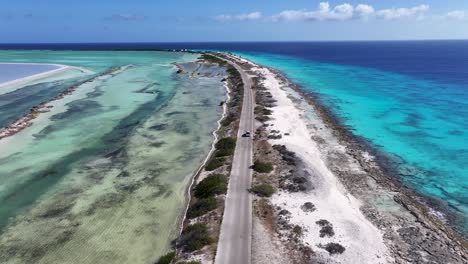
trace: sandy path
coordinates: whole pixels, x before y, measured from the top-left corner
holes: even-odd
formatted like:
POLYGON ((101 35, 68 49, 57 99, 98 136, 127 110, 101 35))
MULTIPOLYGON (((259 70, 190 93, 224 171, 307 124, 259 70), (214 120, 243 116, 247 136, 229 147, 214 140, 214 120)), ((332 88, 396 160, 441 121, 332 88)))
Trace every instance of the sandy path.
POLYGON ((272 197, 272 203, 276 206, 280 206, 291 212, 291 223, 302 226, 305 231, 303 239, 315 252, 330 259, 328 252, 318 246, 330 242, 339 243, 347 249, 342 255, 331 255, 331 260, 340 263, 388 263, 388 251, 384 243, 381 232, 367 220, 360 210, 361 203, 346 191, 335 175, 328 169, 322 159, 317 145, 311 137, 307 124, 303 117, 304 112, 295 107, 294 103, 288 96, 288 92, 282 89, 280 80, 276 78, 274 73, 264 67, 255 69, 265 77, 264 85, 272 94, 278 105, 272 108, 273 112, 270 129, 290 134, 279 140, 271 140, 271 144, 283 144, 303 160, 307 170, 311 176, 311 181, 314 185, 315 189, 307 193, 290 193, 281 191, 272 197), (336 236, 320 238, 319 234, 320 228, 315 222, 322 219, 328 220, 333 226, 336 236), (308 213, 299 208, 306 202, 312 202, 317 208, 316 212, 308 213))

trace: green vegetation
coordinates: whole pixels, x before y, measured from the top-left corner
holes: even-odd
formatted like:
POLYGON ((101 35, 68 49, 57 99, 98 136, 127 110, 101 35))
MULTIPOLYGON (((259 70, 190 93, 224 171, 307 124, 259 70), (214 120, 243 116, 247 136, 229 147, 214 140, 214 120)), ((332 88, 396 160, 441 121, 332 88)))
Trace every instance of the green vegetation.
POLYGON ((325 245, 319 245, 323 248, 327 251, 328 251, 330 255, 337 254, 342 254, 345 250, 345 248, 341 245, 337 243, 328 243, 325 245))
POLYGON ((233 154, 235 149, 236 143, 236 139, 231 137, 227 137, 229 138, 223 138, 218 141, 215 146, 216 148, 215 156, 218 157, 220 157, 229 156, 233 154))
POLYGON ((214 197, 207 197, 209 198, 204 198, 196 201, 195 203, 190 206, 186 216, 189 218, 193 218, 201 216, 217 208, 218 204, 216 198, 214 197))
POLYGON ((298 225, 297 225, 293 228, 292 232, 298 237, 302 236, 303 232, 302 227, 298 225))
POLYGON ((227 70, 227 71, 230 75, 234 77, 238 77, 241 78, 241 74, 234 68, 235 67, 229 66, 227 70))
POLYGON ((205 167, 205 170, 210 171, 212 171, 220 167, 224 164, 225 160, 225 158, 223 157, 212 157, 207 163, 205 167))
POLYGON ((176 253, 177 252, 174 251, 170 252, 165 255, 160 257, 159 260, 154 264, 171 264, 176 255, 176 253))
POLYGON ((228 126, 233 122, 236 120, 237 116, 235 114, 231 113, 225 117, 221 122, 221 125, 226 127, 227 126, 228 126))
POLYGON ((264 114, 262 115, 271 115, 272 113, 272 111, 268 109, 264 108, 266 109, 263 109, 262 113, 264 114))
POLYGON ((198 223, 191 225, 187 226, 183 231, 178 241, 178 245, 183 251, 188 252, 192 252, 200 249, 209 244, 213 242, 213 241, 209 235, 207 226, 204 224, 198 223))
POLYGON ((273 166, 272 163, 268 162, 262 162, 257 160, 257 161, 254 162, 253 168, 256 172, 263 173, 268 173, 272 171, 273 170, 273 166))
POLYGON ((227 62, 223 60, 218 58, 218 57, 208 54, 204 53, 206 54, 202 54, 200 58, 209 62, 214 63, 215 63, 221 66, 225 66, 227 63, 227 62))
POLYGON ((261 197, 271 197, 276 191, 274 187, 268 184, 259 184, 254 186, 249 190, 253 193, 261 197))
POLYGON ((227 180, 225 176, 221 174, 213 174, 204 179, 195 187, 194 192, 195 197, 200 198, 206 198, 214 196, 214 195, 226 193, 227 189, 227 180))

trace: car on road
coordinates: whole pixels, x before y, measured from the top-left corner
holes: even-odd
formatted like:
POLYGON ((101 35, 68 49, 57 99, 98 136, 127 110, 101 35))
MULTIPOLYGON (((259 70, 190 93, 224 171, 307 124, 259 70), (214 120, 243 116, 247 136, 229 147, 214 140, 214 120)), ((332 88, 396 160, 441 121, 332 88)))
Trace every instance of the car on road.
POLYGON ((250 131, 246 131, 242 136, 243 137, 251 137, 251 135, 250 131))

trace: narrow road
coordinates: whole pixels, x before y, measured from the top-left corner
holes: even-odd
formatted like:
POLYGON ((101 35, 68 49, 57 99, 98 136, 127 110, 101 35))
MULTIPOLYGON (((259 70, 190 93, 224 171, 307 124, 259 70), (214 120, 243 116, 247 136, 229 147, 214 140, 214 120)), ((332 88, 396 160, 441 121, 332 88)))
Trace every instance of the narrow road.
POLYGON ((225 204, 225 207, 215 261, 215 264, 251 264, 252 218, 252 197, 248 190, 251 186, 252 178, 252 172, 250 168, 252 164, 253 150, 253 140, 250 138, 243 138, 242 134, 249 130, 254 136, 254 103, 251 80, 237 63, 226 61, 240 72, 244 85, 244 95, 237 140, 225 204))

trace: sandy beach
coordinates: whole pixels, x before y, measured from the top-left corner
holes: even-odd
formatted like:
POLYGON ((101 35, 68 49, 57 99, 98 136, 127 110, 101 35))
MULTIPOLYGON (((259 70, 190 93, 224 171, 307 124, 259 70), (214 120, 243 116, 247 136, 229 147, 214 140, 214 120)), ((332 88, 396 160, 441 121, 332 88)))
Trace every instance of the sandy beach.
POLYGON ((341 255, 336 257, 336 261, 351 263, 386 263, 388 258, 388 250, 384 244, 381 232, 367 220, 360 210, 361 203, 349 193, 345 189, 338 180, 328 168, 320 156, 320 152, 317 145, 311 137, 301 111, 297 108, 289 97, 287 92, 281 89, 281 84, 274 74, 265 68, 257 68, 265 78, 264 83, 277 101, 278 106, 273 108, 273 114, 269 129, 277 130, 290 135, 277 140, 271 140, 273 144, 282 144, 295 153, 305 162, 307 170, 313 178, 312 182, 317 182, 315 190, 310 193, 304 194, 281 191, 272 197, 272 204, 289 209, 291 213, 291 223, 302 226, 306 231, 304 241, 315 251, 328 255, 326 251, 317 245, 336 241, 348 249, 341 255), (319 237, 320 226, 315 223, 322 219, 326 219, 332 223, 336 234, 336 238, 319 237), (300 206, 312 200, 317 209, 315 213, 308 213, 301 210, 300 206))
POLYGON ((0 64, 24 65, 49 65, 57 67, 57 68, 49 71, 43 72, 25 77, 12 80, 6 82, 0 83, 0 95, 8 93, 20 88, 24 85, 28 84, 30 82, 37 81, 54 75, 68 69, 73 69, 77 70, 82 73, 87 74, 92 74, 93 72, 89 70, 82 68, 65 65, 59 64, 50 64, 28 63, 6 63, 0 62, 0 64))
MULTIPOLYGON (((268 68, 263 67, 244 59, 237 58, 240 62, 250 66, 251 71, 260 77, 260 84, 270 93, 275 102, 271 110, 270 120, 264 123, 265 130, 271 135, 277 133, 282 136, 278 138, 273 137, 267 140, 272 145, 282 145, 294 153, 301 162, 305 174, 312 185, 312 189, 302 192, 294 192, 281 189, 268 200, 272 207, 276 209, 276 225, 284 221, 293 226, 300 226, 303 231, 300 242, 313 250, 313 259, 330 263, 411 263, 423 257, 438 263, 446 258, 448 263, 462 263, 466 257, 466 246, 447 228, 442 226, 437 218, 433 218, 422 209, 417 209, 407 204, 416 204, 417 198, 413 198, 401 189, 389 184, 385 179, 379 179, 380 169, 373 156, 363 149, 356 148, 351 144, 347 144, 335 129, 314 106, 309 104, 310 100, 296 90, 297 88, 280 74, 268 68), (330 254, 323 248, 326 243, 338 243, 346 249, 342 254, 330 254), (321 235, 322 226, 318 223, 324 219, 333 230, 334 236, 321 235), (315 209, 307 212, 302 205, 312 203, 315 209), (433 236, 434 241, 426 240, 427 236, 433 236)), ((268 250, 276 252, 284 251, 290 241, 286 237, 285 231, 265 232, 266 228, 255 220, 253 239, 253 263, 263 263, 261 254, 255 252, 268 250), (271 240, 269 247, 265 240, 271 240)), ((280 256, 270 259, 268 263, 284 263, 284 254, 280 256)))

